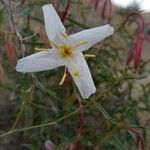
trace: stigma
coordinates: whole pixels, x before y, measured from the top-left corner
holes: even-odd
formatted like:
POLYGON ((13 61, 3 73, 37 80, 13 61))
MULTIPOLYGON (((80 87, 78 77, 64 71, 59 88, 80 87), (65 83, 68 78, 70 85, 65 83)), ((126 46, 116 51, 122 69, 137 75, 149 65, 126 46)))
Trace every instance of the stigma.
POLYGON ((72 47, 68 45, 62 44, 63 45, 59 45, 59 51, 60 49, 59 54, 60 54, 61 58, 71 58, 73 55, 73 48, 72 47))

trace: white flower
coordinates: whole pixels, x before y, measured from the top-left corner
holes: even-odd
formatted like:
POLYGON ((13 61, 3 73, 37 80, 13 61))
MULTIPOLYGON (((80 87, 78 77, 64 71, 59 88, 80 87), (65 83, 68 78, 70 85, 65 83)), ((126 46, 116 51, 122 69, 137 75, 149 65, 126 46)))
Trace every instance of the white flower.
POLYGON ((92 46, 100 41, 113 34, 114 30, 110 25, 106 25, 89 29, 73 34, 69 36, 66 35, 66 30, 61 21, 58 15, 55 10, 51 4, 50 4, 42 6, 43 10, 46 30, 49 39, 52 45, 52 49, 48 49, 48 51, 42 51, 21 59, 17 62, 16 70, 19 72, 36 72, 53 69, 62 66, 66 66, 78 88, 83 98, 88 98, 91 94, 95 93, 96 89, 92 78, 87 64, 82 53, 83 51, 87 50, 92 46))

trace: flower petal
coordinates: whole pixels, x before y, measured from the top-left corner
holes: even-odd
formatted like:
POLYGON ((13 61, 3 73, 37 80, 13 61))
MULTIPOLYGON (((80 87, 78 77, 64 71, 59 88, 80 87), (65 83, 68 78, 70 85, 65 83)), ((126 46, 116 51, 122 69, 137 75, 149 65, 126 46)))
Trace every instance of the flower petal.
POLYGON ((81 52, 77 52, 79 53, 76 53, 76 57, 75 55, 74 58, 67 62, 66 65, 76 84, 83 98, 87 98, 92 94, 96 92, 96 89, 90 72, 87 64, 82 53, 81 52), (75 76, 75 71, 77 70, 79 72, 79 76, 75 76), (76 70, 75 69, 76 67, 76 70))
POLYGON ((55 41, 56 38, 59 38, 61 32, 64 33, 65 33, 66 29, 65 31, 65 28, 60 19, 52 4, 47 4, 49 5, 45 5, 42 7, 44 16, 45 25, 47 33, 49 40, 55 41))
POLYGON ((84 42, 84 41, 88 43, 84 43, 83 46, 82 44, 76 48, 77 50, 82 51, 86 50, 93 46, 95 44, 99 42, 113 34, 114 30, 114 28, 112 27, 108 24, 103 26, 93 28, 91 29, 84 30, 75 34, 69 36, 70 42, 69 40, 70 44, 71 44, 75 45, 83 41, 84 42))
POLYGON ((19 60, 18 60, 16 68, 16 71, 21 72, 36 72, 48 70, 56 68, 65 64, 60 60, 58 58, 56 54, 57 53, 51 52, 39 52, 37 53, 36 53, 26 57, 19 60))

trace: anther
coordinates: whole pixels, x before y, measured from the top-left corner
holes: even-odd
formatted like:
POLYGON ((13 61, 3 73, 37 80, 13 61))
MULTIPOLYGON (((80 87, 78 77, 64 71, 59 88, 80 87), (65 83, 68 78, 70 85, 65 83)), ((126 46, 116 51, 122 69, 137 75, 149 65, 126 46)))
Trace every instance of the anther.
POLYGON ((97 55, 89 54, 85 54, 84 57, 93 58, 97 57, 95 56, 97 55))
POLYGON ((63 76, 59 84, 59 85, 63 85, 63 84, 65 80, 67 75, 66 72, 66 66, 65 68, 64 75, 63 76))
POLYGON ((52 45, 56 48, 59 49, 59 46, 55 43, 52 41, 50 41, 51 45, 52 45))
POLYGON ((68 35, 66 33, 60 32, 61 35, 66 39, 68 39, 68 35))
POLYGON ((49 49, 45 48, 41 48, 35 47, 34 50, 37 51, 49 51, 49 49))
POLYGON ((87 41, 81 41, 74 46, 76 48, 77 48, 85 44, 87 44, 87 41))
POLYGON ((76 77, 79 77, 80 76, 80 72, 77 70, 75 70, 73 74, 75 78, 76 77))

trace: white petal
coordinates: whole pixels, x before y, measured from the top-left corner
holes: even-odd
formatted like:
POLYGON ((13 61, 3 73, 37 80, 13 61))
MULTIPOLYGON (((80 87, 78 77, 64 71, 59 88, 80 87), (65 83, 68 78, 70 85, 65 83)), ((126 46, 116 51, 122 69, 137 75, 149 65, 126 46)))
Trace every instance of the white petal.
POLYGON ((77 48, 77 50, 82 51, 87 50, 95 44, 99 42, 113 34, 114 30, 115 29, 108 24, 103 26, 93 28, 91 29, 84 30, 82 31, 69 36, 70 42, 72 45, 76 45, 76 44, 81 42, 84 41, 88 43, 81 45, 77 48))
POLYGON ((51 52, 39 52, 26 57, 19 60, 18 60, 16 68, 16 71, 21 72, 36 72, 48 70, 56 68, 60 66, 64 65, 62 61, 58 59, 57 55, 53 51, 51 52))
POLYGON ((87 64, 82 53, 80 52, 76 53, 76 56, 69 61, 68 61, 66 65, 68 69, 68 70, 72 76, 80 92, 82 97, 85 98, 87 98, 92 94, 96 92, 96 89, 90 72, 87 64), (74 76, 75 67, 79 72, 81 74, 78 76, 74 76))
POLYGON ((55 41, 56 38, 59 38, 61 32, 65 33, 66 29, 65 31, 65 28, 60 19, 52 4, 47 4, 49 5, 45 5, 42 7, 43 11, 45 24, 46 30, 49 40, 55 41))

